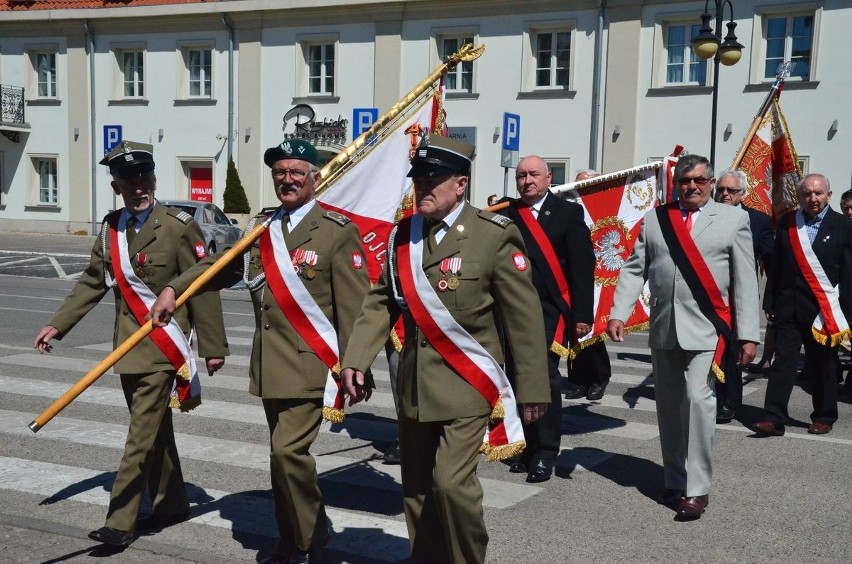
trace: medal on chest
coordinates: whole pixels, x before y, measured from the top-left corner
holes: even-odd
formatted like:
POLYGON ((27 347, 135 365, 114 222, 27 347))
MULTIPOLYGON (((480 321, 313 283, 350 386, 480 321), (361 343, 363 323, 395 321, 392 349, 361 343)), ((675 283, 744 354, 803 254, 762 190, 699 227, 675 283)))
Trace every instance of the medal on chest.
POLYGON ((437 284, 437 289, 442 292, 447 291, 455 291, 459 286, 460 282, 458 277, 461 272, 461 257, 456 256, 443 259, 440 264, 440 269, 442 274, 440 279, 437 284))
POLYGON ((294 270, 296 273, 306 279, 311 280, 316 276, 316 271, 314 267, 317 265, 318 257, 316 251, 307 250, 299 248, 292 251, 291 255, 291 259, 294 270))

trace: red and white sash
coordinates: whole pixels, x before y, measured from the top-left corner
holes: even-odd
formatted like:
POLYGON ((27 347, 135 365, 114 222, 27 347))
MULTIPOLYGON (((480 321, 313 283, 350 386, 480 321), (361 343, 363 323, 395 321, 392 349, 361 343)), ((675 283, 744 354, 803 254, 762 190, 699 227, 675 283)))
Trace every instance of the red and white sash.
MULTIPOLYGON (((149 336, 175 369, 177 373, 174 389, 171 394, 170 407, 186 411, 193 409, 201 403, 201 386, 190 342, 173 318, 166 327, 153 329, 149 336)), ((131 264, 126 236, 127 213, 120 213, 117 222, 110 225, 110 247, 113 258, 117 256, 118 268, 114 269, 115 281, 124 299, 140 326, 146 323, 146 316, 157 297, 135 273, 131 264)))
MULTIPOLYGON (((524 224, 536 242, 545 258, 548 267, 556 283, 562 299, 572 308, 569 286, 555 251, 550 241, 538 220, 534 216, 530 207, 522 206, 517 209, 524 224)), ((569 342, 574 341, 574 327, 568 327, 564 315, 560 314, 555 331, 554 339, 550 346, 551 351, 563 358, 573 358, 576 354, 571 349, 564 346, 566 329, 569 330, 569 342)))
POLYGON ((817 300, 820 310, 812 325, 812 333, 815 340, 823 345, 836 346, 845 336, 850 335, 850 329, 839 302, 839 288, 832 285, 813 249, 807 231, 803 214, 799 211, 789 214, 787 228, 793 254, 797 265, 804 278, 817 300))
POLYGON ((335 328, 310 294, 293 266, 293 262, 284 240, 281 220, 272 222, 260 237, 260 254, 267 283, 277 303, 299 335, 317 356, 329 369, 325 387, 322 410, 324 419, 337 423, 342 422, 344 418, 344 400, 341 382, 334 376, 340 373, 338 338, 335 328))
POLYGON ((443 304, 426 277, 422 267, 423 241, 422 215, 414 214, 411 220, 400 225, 400 241, 397 247, 398 271, 402 291, 412 317, 432 345, 455 372, 477 390, 489 403, 492 410, 482 449, 489 461, 502 460, 520 453, 526 445, 521 420, 518 415, 514 393, 505 374, 496 360, 457 322, 443 304), (409 226, 408 234, 403 232, 405 223, 409 226))

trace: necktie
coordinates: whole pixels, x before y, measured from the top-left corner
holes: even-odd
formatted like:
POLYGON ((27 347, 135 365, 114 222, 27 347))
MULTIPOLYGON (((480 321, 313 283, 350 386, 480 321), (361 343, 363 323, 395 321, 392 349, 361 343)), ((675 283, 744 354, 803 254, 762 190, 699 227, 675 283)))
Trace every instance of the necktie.
POLYGON ((285 235, 289 234, 290 230, 289 229, 289 215, 288 213, 284 213, 281 219, 282 227, 282 231, 284 235, 285 235))
POLYGON ((691 231, 692 225, 693 222, 692 217, 695 211, 696 210, 686 210, 685 226, 687 231, 691 231))
POLYGON ((443 225, 443 221, 439 221, 432 224, 428 227, 428 233, 427 244, 429 252, 433 252, 436 247, 438 243, 436 237, 437 232, 441 229, 443 225))
POLYGON ((125 234, 128 246, 132 243, 135 238, 136 234, 136 228, 137 218, 134 216, 130 216, 127 221, 126 224, 125 234))

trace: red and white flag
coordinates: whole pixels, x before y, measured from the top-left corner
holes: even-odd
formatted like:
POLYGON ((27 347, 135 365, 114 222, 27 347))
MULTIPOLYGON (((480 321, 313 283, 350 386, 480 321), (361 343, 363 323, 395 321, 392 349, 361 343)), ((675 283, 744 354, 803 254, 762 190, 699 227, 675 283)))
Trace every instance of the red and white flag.
MULTIPOLYGON (((594 311, 595 315, 592 331, 572 348, 576 351, 606 338, 606 329, 620 270, 631 253, 641 227, 641 221, 646 212, 659 204, 660 192, 662 182, 659 177, 665 175, 668 169, 662 161, 656 162, 566 185, 556 193, 566 193, 567 199, 583 206, 586 223, 590 229, 596 260, 595 270, 594 311)), ((628 331, 646 328, 649 320, 650 295, 647 284, 644 289, 625 325, 628 331)))
POLYGON ((387 241, 394 223, 400 219, 413 213, 414 199, 411 179, 406 176, 410 168, 410 158, 426 131, 434 131, 435 119, 443 116, 443 102, 438 94, 425 98, 424 103, 408 112, 408 117, 397 120, 395 129, 381 138, 354 166, 325 189, 318 199, 324 208, 336 211, 347 216, 359 227, 371 280, 376 283, 387 255, 387 241))
POLYGON ((749 188, 742 204, 777 218, 798 206, 796 187, 802 176, 802 170, 784 117, 780 107, 780 90, 765 115, 758 129, 750 141, 738 168, 747 175, 749 188))

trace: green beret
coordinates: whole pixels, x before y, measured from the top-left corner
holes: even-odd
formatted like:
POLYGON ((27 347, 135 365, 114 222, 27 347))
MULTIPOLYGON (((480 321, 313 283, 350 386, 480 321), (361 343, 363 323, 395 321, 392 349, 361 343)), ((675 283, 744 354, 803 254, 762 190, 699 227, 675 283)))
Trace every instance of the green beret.
POLYGON ((110 151, 98 164, 108 166, 113 177, 125 179, 143 176, 155 170, 155 164, 153 158, 153 149, 152 145, 124 140, 110 151))
POLYGON ((319 158, 317 150, 312 144, 305 140, 301 139, 289 139, 276 146, 267 149, 264 154, 264 163, 271 168, 276 161, 286 159, 293 159, 302 160, 316 166, 318 165, 319 158))

